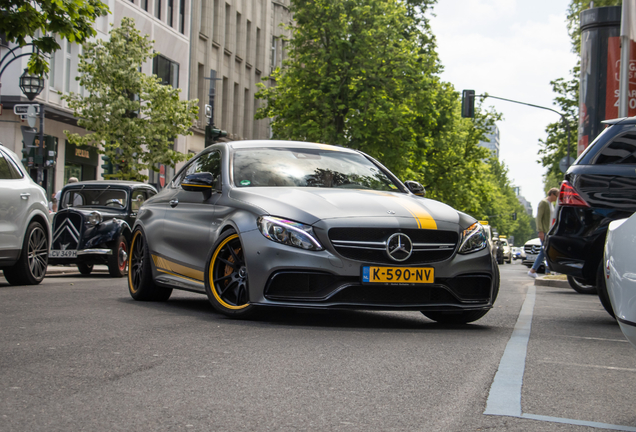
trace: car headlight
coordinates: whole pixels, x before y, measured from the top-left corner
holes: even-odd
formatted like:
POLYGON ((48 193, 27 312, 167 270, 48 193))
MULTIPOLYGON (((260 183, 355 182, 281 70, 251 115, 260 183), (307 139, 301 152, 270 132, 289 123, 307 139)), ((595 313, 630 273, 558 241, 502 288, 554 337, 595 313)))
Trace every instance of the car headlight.
POLYGON ((102 217, 101 213, 94 211, 89 214, 87 218, 87 222, 88 224, 93 226, 97 225, 102 222, 102 217))
POLYGON ((472 253, 484 249, 487 245, 487 240, 483 226, 476 222, 461 233, 459 253, 462 254, 472 253))
POLYGON ((267 216, 261 216, 258 220, 258 225, 261 233, 267 238, 273 241, 287 245, 313 251, 323 250, 323 247, 315 237, 311 226, 285 219, 267 216))

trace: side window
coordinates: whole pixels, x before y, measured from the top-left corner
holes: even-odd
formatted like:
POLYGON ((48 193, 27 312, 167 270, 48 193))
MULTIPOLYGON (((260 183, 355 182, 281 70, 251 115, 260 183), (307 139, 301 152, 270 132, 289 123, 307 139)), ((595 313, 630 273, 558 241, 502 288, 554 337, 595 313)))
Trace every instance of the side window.
POLYGON ((8 158, 2 153, 0 153, 0 180, 17 179, 22 178, 21 174, 8 158))
POLYGON ((219 152, 211 152, 201 156, 193 162, 188 169, 187 175, 191 174, 208 172, 212 174, 216 179, 221 173, 221 156, 219 152))
POLYGON ((146 196, 145 195, 145 191, 141 190, 136 190, 132 192, 131 205, 131 210, 137 212, 141 206, 142 206, 145 201, 146 196))
POLYGON ((631 132, 617 136, 614 140, 603 149, 596 159, 595 164, 599 165, 612 164, 636 164, 636 132, 631 132))

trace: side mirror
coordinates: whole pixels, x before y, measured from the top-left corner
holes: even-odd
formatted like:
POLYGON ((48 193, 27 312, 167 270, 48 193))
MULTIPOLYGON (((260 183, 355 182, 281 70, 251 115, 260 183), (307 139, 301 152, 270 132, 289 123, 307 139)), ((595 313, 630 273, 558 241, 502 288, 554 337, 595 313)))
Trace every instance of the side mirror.
POLYGON ((422 197, 424 197, 426 192, 424 187, 419 183, 414 181, 408 181, 404 182, 405 185, 409 190, 411 192, 415 195, 422 197))
POLYGON ((187 175, 182 182, 181 186, 185 191, 202 192, 210 195, 214 188, 215 184, 215 179, 213 175, 208 172, 203 173, 198 173, 187 175))

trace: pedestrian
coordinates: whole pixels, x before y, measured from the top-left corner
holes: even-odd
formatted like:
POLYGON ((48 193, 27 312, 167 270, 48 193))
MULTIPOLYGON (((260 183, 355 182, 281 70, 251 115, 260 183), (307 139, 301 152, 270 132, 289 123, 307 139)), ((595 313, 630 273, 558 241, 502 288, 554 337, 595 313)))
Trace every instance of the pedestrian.
MULTIPOLYGON (((555 216, 555 203, 557 199, 560 191, 556 188, 551 188, 548 192, 548 196, 539 202, 536 220, 537 227, 539 238, 541 242, 541 246, 540 251, 532 267, 528 273, 528 277, 537 278, 537 270, 543 262, 545 257, 544 245, 545 236, 554 222, 555 216)), ((546 273, 550 272, 546 265, 545 271, 546 273)))
MULTIPOLYGON (((56 212, 58 210, 58 206, 60 203, 61 193, 61 189, 57 192, 56 192, 52 200, 53 201, 53 205, 52 206, 53 212, 56 212)), ((79 181, 78 178, 74 177, 70 177, 68 180, 67 184, 69 184, 74 183, 79 181)))

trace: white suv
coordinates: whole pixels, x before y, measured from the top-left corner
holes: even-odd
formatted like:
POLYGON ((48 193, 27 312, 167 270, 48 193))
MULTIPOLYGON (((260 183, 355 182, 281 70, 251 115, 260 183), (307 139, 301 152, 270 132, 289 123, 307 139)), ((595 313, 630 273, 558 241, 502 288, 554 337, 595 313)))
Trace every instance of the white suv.
POLYGON ((13 285, 32 285, 40 283, 46 274, 51 233, 48 215, 48 205, 45 190, 32 180, 18 158, 15 154, 0 143, 0 268, 3 272, 6 280, 13 285))

